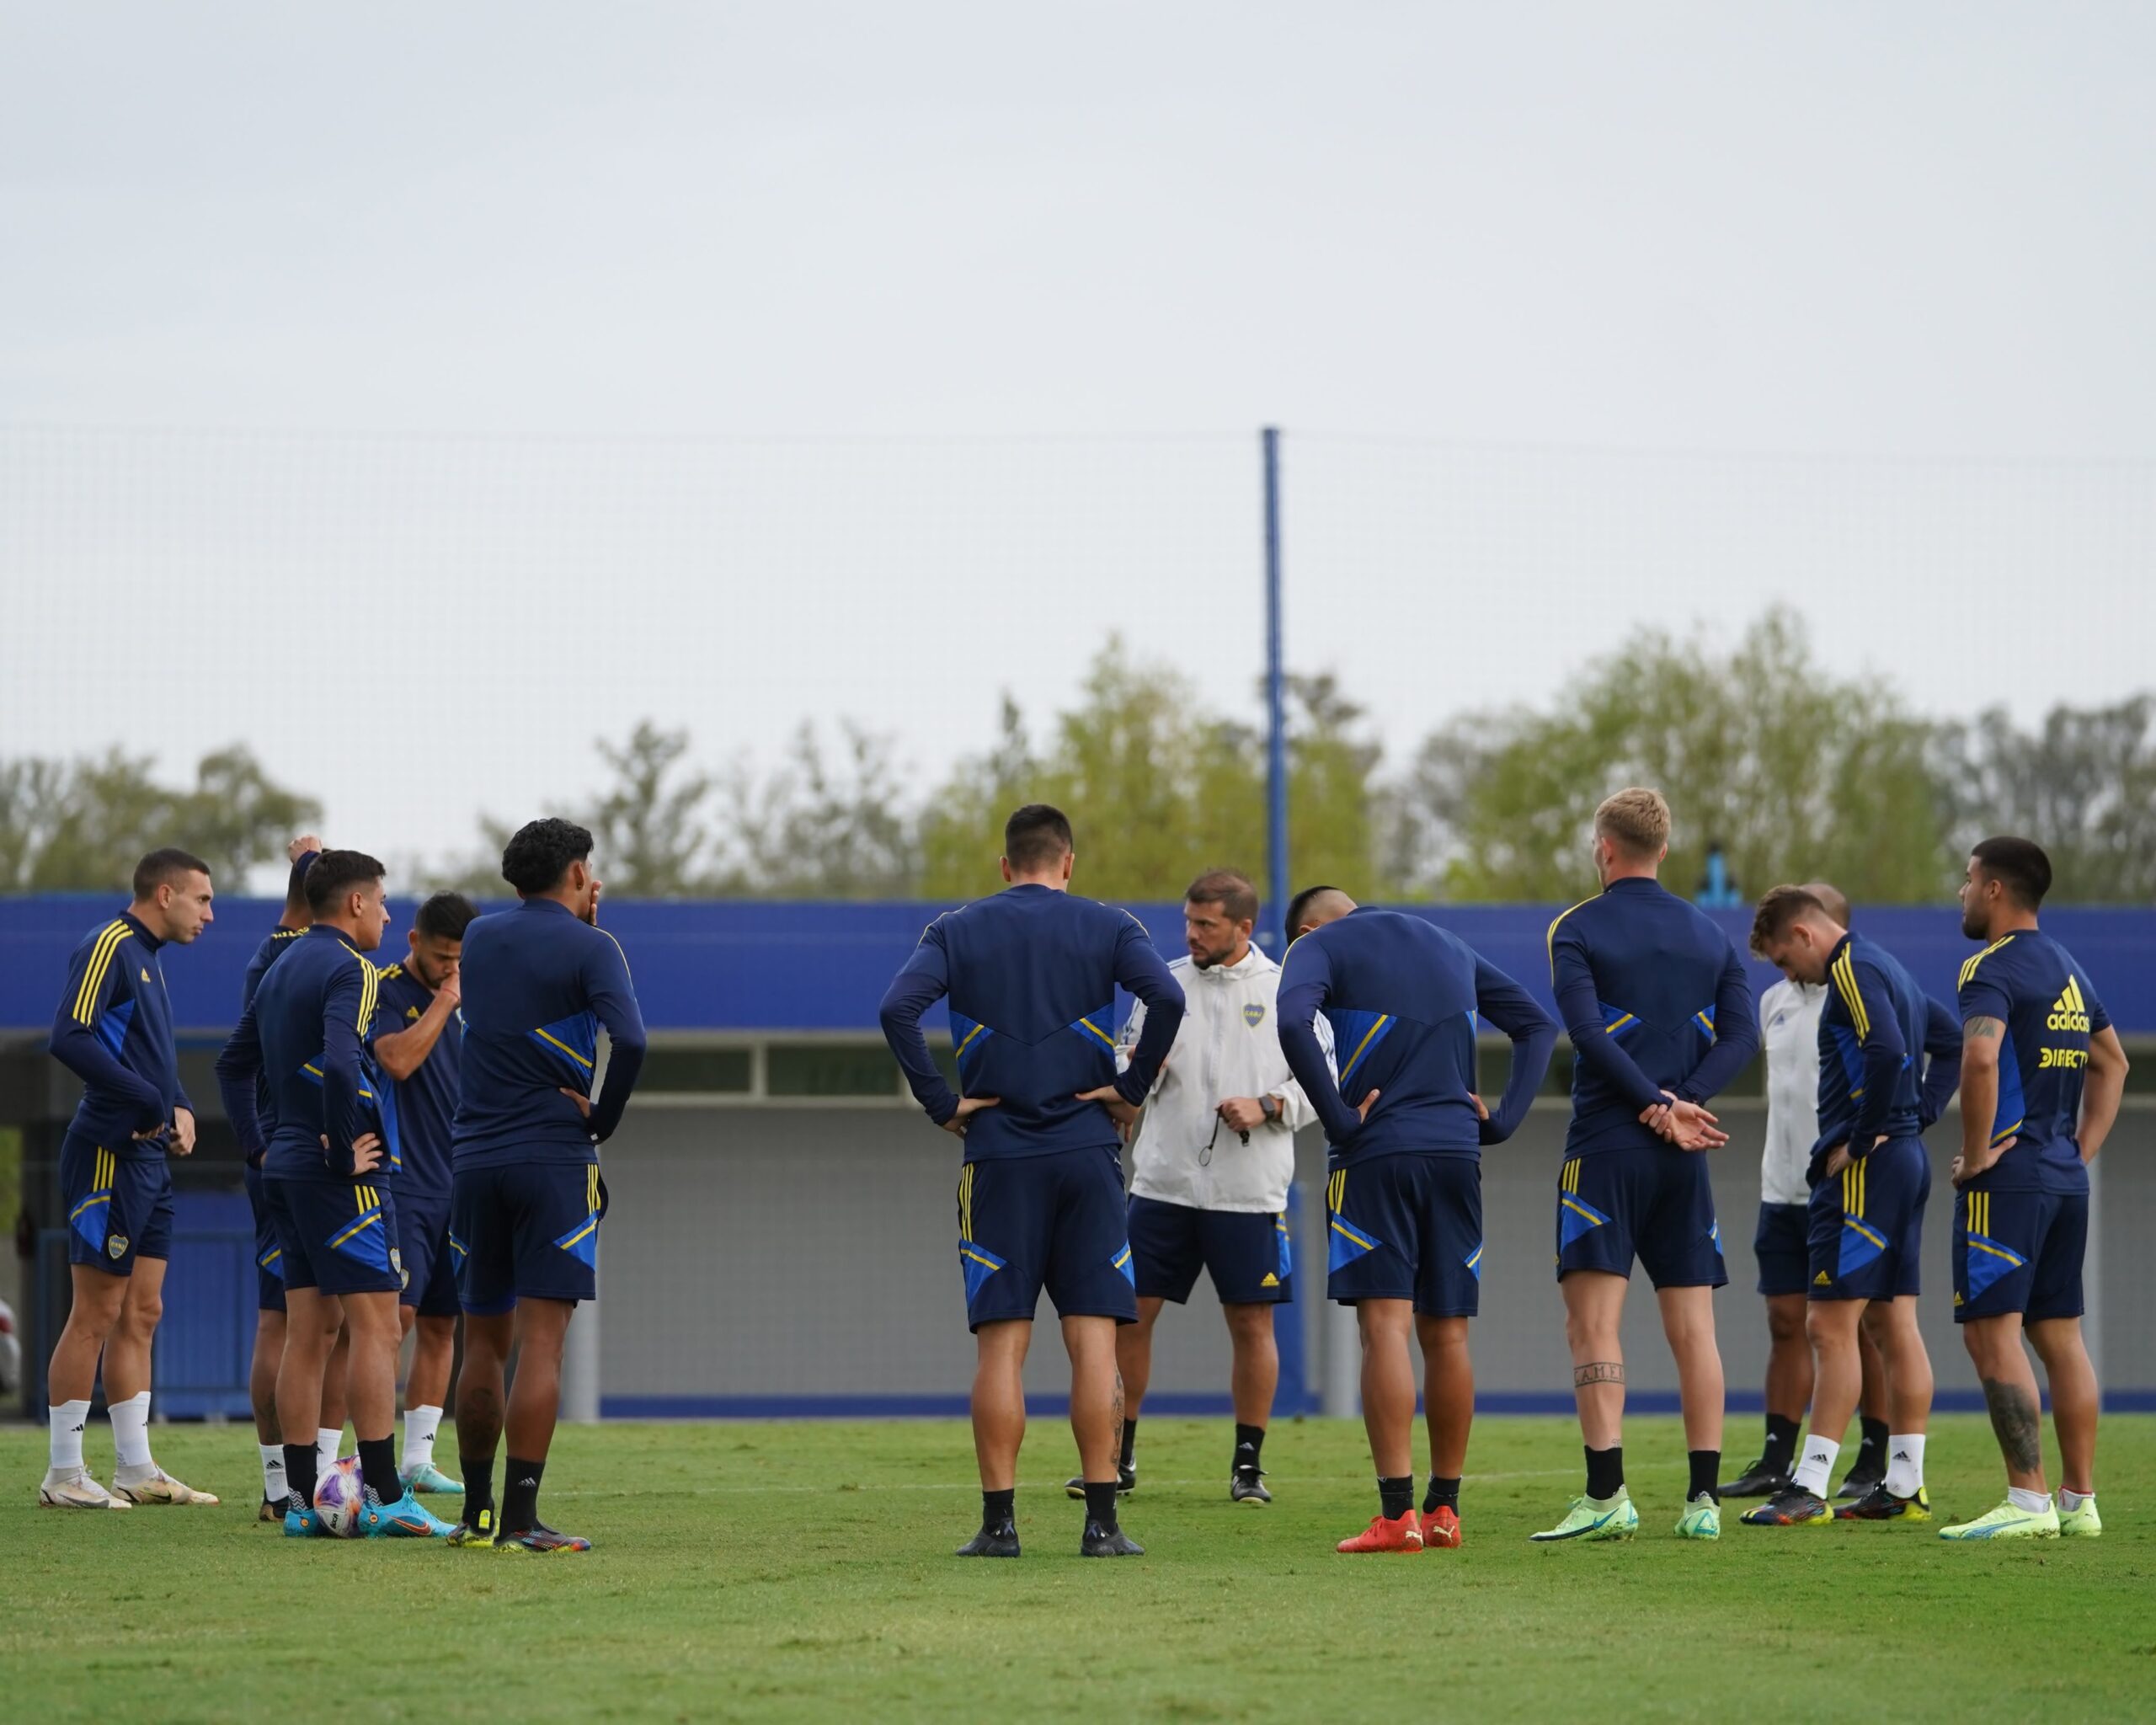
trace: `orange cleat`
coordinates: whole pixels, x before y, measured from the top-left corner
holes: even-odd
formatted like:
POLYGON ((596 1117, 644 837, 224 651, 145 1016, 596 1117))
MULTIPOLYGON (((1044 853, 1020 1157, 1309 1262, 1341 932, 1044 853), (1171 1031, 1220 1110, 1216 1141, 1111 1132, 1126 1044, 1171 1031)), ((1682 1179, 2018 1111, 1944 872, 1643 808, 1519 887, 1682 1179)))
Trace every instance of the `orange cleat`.
POLYGON ((1419 1552, 1423 1547, 1424 1541, 1418 1516, 1412 1507, 1396 1519, 1388 1519, 1381 1514, 1374 1518, 1368 1529, 1360 1534, 1339 1542, 1335 1550, 1342 1554, 1419 1552))
POLYGON ((1462 1531, 1456 1510, 1449 1506, 1441 1506, 1424 1513, 1422 1524, 1422 1543, 1425 1548, 1457 1548, 1462 1544, 1462 1531))

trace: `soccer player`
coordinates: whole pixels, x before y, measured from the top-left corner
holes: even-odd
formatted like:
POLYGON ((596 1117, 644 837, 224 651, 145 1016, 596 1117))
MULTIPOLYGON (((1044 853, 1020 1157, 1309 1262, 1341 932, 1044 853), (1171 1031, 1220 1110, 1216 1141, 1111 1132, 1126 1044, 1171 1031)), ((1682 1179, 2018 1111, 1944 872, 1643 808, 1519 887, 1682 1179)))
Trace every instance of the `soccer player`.
POLYGON ((456 1427, 466 1500, 452 1544, 557 1552, 589 1551, 590 1540, 552 1530, 539 1519, 537 1498, 558 1413, 563 1342, 577 1303, 595 1298, 598 1231, 607 1202, 597 1151, 619 1125, 644 1058, 646 1035, 625 957, 615 939, 596 925, 601 885, 590 864, 591 833, 562 819, 541 819, 520 828, 504 852, 500 870, 521 901, 513 910, 479 918, 464 930, 458 972, 464 1019, 460 1098, 451 1136, 451 1249, 462 1252, 458 1283, 465 1316, 465 1359, 457 1391, 456 1427), (506 1423, 508 1477, 498 1518, 493 1488, 495 1454, 506 1423), (611 1044, 603 1081, 593 1097, 601 1027, 611 1044), (512 1391, 504 1402, 505 1367, 513 1346, 519 1361, 512 1391))
POLYGON ((1059 809, 1032 804, 1009 816, 1001 868, 1009 889, 947 913, 931 923, 883 997, 879 1017, 885 1037, 929 1119, 963 1141, 958 1197, 959 1263, 978 1357, 970 1408, 984 1501, 980 1530, 956 1555, 1006 1558, 1021 1555, 1014 1512, 1016 1467, 1025 1423, 1022 1368, 1043 1286, 1056 1307, 1071 1366, 1070 1423, 1079 1452, 1086 1516, 1080 1550, 1087 1557, 1143 1554, 1118 1525, 1117 1443, 1123 1411, 1115 1331, 1136 1321, 1137 1306, 1119 1155, 1121 1138, 1153 1085, 1184 1015, 1184 993, 1134 916, 1069 892, 1075 858, 1071 826, 1059 809), (947 996, 960 1090, 955 1094, 929 1053, 919 1022, 930 1006, 947 996), (1111 1028, 1117 987, 1130 991, 1147 1010, 1144 1028, 1120 1075, 1111 1028))
POLYGON ((1740 1071, 1758 1049, 1758 1031, 1743 963, 1729 939, 1705 912, 1667 891, 1656 879, 1669 841, 1670 811, 1658 791, 1633 787, 1606 798, 1595 815, 1592 856, 1603 892, 1559 916, 1548 934, 1553 988, 1576 1057, 1572 1119, 1557 1194, 1557 1265, 1587 1461, 1587 1486, 1557 1525, 1531 1536, 1539 1541, 1625 1539, 1637 1530, 1638 1514, 1625 1486, 1621 1432, 1625 1391, 1620 1323, 1632 1261, 1637 1258, 1652 1281, 1678 1372, 1690 1477, 1678 1535, 1712 1541, 1720 1535, 1718 1481, 1725 1383, 1713 1327, 1712 1290, 1727 1281, 1705 1156, 1726 1140, 1704 1105, 1740 1071))
POLYGON ((125 1509, 134 1504, 215 1505, 219 1499, 168 1477, 152 1460, 148 1435, 152 1343, 159 1321, 173 1211, 168 1155, 190 1155, 195 1140, 195 1114, 179 1079, 170 1006, 158 954, 166 943, 190 944, 213 921, 213 888, 206 863, 179 849, 158 849, 137 863, 127 909, 88 933, 73 950, 50 1044, 53 1055, 84 1082, 84 1092, 62 1141, 59 1170, 68 1228, 72 1305, 48 1365, 50 1455, 38 1502, 56 1508, 125 1509), (84 1466, 83 1436, 102 1351, 106 1398, 118 1456, 114 1489, 108 1493, 84 1466))
POLYGON ((427 1537, 449 1530, 413 1499, 397 1475, 393 1449, 395 1377, 400 1337, 397 1300, 402 1279, 392 1191, 398 1140, 364 1045, 376 1000, 376 972, 364 954, 376 949, 389 918, 380 862, 355 850, 328 849, 318 855, 305 875, 312 925, 270 968, 216 1064, 220 1090, 243 1152, 261 1162, 286 1287, 288 1326, 277 1386, 278 1423, 286 1434, 286 1535, 301 1538, 324 1531, 313 1504, 318 1458, 314 1442, 291 1439, 318 1429, 325 1369, 340 1327, 351 1329, 350 1400, 364 1491, 358 1529, 366 1537, 427 1537), (258 1076, 267 1076, 274 1101, 266 1140, 255 1102, 258 1076))
MULTIPOLYGON (((1230 1331, 1235 1436, 1229 1484, 1231 1501, 1269 1503, 1260 1460, 1278 1376, 1273 1306, 1292 1301, 1292 1261, 1284 1206, 1294 1173, 1294 1134, 1315 1117, 1281 1054, 1274 1008, 1280 968, 1251 942, 1258 903, 1253 884, 1240 872, 1218 868, 1202 875, 1189 886, 1184 905, 1187 953, 1167 966, 1185 994, 1186 1013, 1133 1140, 1128 1224, 1137 1295, 1137 1322, 1117 1331, 1117 1357, 1125 1393, 1118 1489, 1135 1490, 1135 1433, 1150 1374, 1153 1330, 1165 1302, 1185 1303, 1202 1268, 1210 1275, 1230 1331)), ((1146 1009, 1135 1005, 1118 1039, 1118 1064, 1125 1066, 1144 1033, 1146 1009)), ((1070 1495, 1083 1496, 1083 1476, 1067 1482, 1070 1495)))
POLYGON ((434 1449, 448 1392, 460 1307, 449 1234, 451 1130, 459 1093, 462 1037, 458 969, 463 933, 478 913, 464 896, 445 891, 423 902, 408 935, 408 956, 382 969, 368 1046, 377 1069, 389 1083, 401 1156, 397 1183, 397 1210, 403 1276, 400 1315, 404 1335, 417 1334, 405 1394, 404 1439, 399 1475, 413 1493, 460 1493, 464 1487, 434 1466, 434 1449))
MULTIPOLYGON (((252 1155, 243 1162, 243 1179, 254 1226, 258 1285, 258 1319, 248 1382, 264 1487, 258 1519, 282 1524, 288 1501, 282 1434, 276 1416, 276 1385, 286 1333, 286 1301, 279 1248, 259 1163, 252 1155)), ((244 973, 242 1010, 244 1014, 268 969, 312 923, 304 889, 307 870, 323 846, 318 836, 306 833, 293 839, 286 848, 291 868, 281 920, 258 947, 244 973)), ((341 1329, 324 1374, 320 1429, 317 1433, 318 1471, 336 1461, 345 1417, 349 1356, 349 1336, 341 1329)), ((266 1078, 257 1078, 256 1098, 262 1133, 266 1137, 273 1101, 266 1078)))
POLYGON ((2091 982, 2071 953, 2038 928, 2038 908, 2052 882, 2051 862, 2038 845, 2020 837, 1994 837, 1975 846, 1961 894, 1964 934, 1986 944, 1961 970, 1962 1147, 1951 1172, 1958 1195, 1953 1247, 1954 1312, 1978 1374, 2009 1477, 2007 1499, 1977 1519, 1940 1530, 1947 1540, 2100 1535, 2093 1474, 2100 1393, 2080 1329, 2089 1200, 2087 1165, 2097 1156, 2116 1119, 2129 1063, 2091 982), (2056 1506, 2045 1486, 2037 1387, 2021 1343, 2025 1338, 2044 1364, 2064 1477, 2056 1506))
POLYGON ((1482 1257, 1480 1147, 1504 1142, 1524 1116, 1555 1046, 1557 1027, 1521 987, 1454 935, 1417 916, 1359 907, 1338 888, 1315 887, 1297 895, 1287 921, 1301 932, 1285 955, 1278 993, 1281 1048, 1328 1134, 1328 1296, 1355 1309, 1362 1348, 1361 1395, 1381 1503, 1367 1530, 1337 1544, 1340 1553, 1409 1551, 1461 1544, 1458 1499, 1472 1418, 1473 1379, 1467 1325, 1477 1311, 1482 1257), (1513 1057, 1505 1092, 1493 1114, 1477 1096, 1477 1014, 1513 1039, 1513 1057), (1416 1397, 1411 1332, 1422 1350, 1433 1473, 1422 1515, 1415 1514, 1412 1431, 1416 1397), (1336 1084, 1315 1022, 1324 1016, 1340 1068, 1336 1084))
MULTIPOLYGON (((1758 1268, 1758 1289, 1766 1303, 1770 1344, 1764 1386, 1765 1440, 1760 1457, 1720 1489, 1722 1498, 1769 1498, 1791 1484, 1796 1442, 1813 1391, 1813 1365, 1805 1327, 1809 1278, 1807 1240, 1808 1169, 1818 1135, 1819 1018, 1828 989, 1785 977, 1760 996, 1758 1012, 1766 1065, 1767 1119, 1761 1165, 1762 1197, 1753 1246, 1758 1268)), ((1868 1323, 1860 1329, 1861 1446, 1837 1497, 1860 1501, 1884 1478, 1886 1467, 1887 1409, 1879 1351, 1868 1323)), ((1850 921, 1847 899, 1828 883, 1813 882, 1805 888, 1844 927, 1850 921)))
POLYGON ((1934 1376, 1917 1322, 1922 1224, 1931 1177, 1921 1134, 1939 1116, 1958 1082, 1961 1036, 1953 1014, 1929 999, 1885 949, 1849 931, 1807 887, 1773 888, 1758 905, 1750 945, 1794 984, 1828 987, 1819 1022, 1818 1136, 1809 1161, 1807 1332, 1817 1364, 1812 1425, 1791 1483, 1742 1518, 1748 1525, 1812 1525, 1836 1519, 1929 1519, 1922 1468, 1934 1376), (1892 1397, 1887 1476, 1865 1498, 1833 1511, 1825 1500, 1832 1467, 1860 1394, 1860 1324, 1875 1329, 1892 1397))

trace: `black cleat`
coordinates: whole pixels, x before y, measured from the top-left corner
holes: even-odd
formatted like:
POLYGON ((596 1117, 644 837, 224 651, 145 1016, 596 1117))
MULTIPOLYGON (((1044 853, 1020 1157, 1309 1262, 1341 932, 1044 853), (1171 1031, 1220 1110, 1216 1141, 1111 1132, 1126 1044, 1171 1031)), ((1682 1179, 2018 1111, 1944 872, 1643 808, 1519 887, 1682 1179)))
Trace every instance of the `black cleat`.
POLYGON ((494 1544, 497 1551, 520 1551, 546 1555, 559 1555, 587 1552, 593 1549, 590 1540, 561 1532, 536 1521, 530 1529, 498 1533, 494 1544))
POLYGON ((1021 1548, 1014 1522, 1006 1522, 993 1530, 985 1525, 967 1544, 957 1549, 953 1555, 962 1557, 1017 1558, 1021 1554, 1021 1548))
POLYGON ((1900 1519, 1913 1521, 1929 1521, 1933 1518, 1928 1496, 1921 1486, 1913 1496, 1904 1498, 1892 1493, 1882 1482, 1861 1500, 1836 1507, 1834 1513, 1838 1519, 1885 1520, 1900 1519))
POLYGON ((1104 1529, 1097 1522, 1089 1520, 1086 1525, 1081 1541, 1081 1556, 1086 1557, 1109 1557, 1144 1555, 1144 1548, 1131 1540, 1120 1528, 1104 1529))
POLYGON ((1832 1507, 1817 1495, 1793 1485, 1772 1497, 1766 1503, 1746 1512, 1741 1519, 1744 1524, 1758 1526, 1828 1525, 1836 1519, 1832 1507))
POLYGON ((1724 1498, 1763 1498, 1774 1496, 1790 1488, 1794 1482, 1787 1472, 1775 1471, 1769 1466, 1765 1456, 1753 1462, 1735 1481, 1720 1486, 1720 1495, 1724 1498))
MULTIPOLYGON (((1117 1489, 1119 1495, 1127 1495, 1135 1492, 1137 1483, 1137 1472, 1134 1466, 1124 1466, 1118 1465, 1117 1489)), ((1082 1475, 1068 1479, 1065 1484, 1066 1496, 1074 1500, 1083 1501, 1085 1495, 1085 1481, 1082 1475)))
POLYGON ((1868 1498, 1876 1488, 1884 1484, 1884 1467, 1874 1467, 1860 1462, 1853 1467, 1834 1495, 1837 1501, 1860 1502, 1868 1498))
POLYGON ((1271 1493, 1261 1484, 1262 1469, 1236 1469, 1231 1477, 1230 1493, 1231 1501, 1237 1503, 1269 1503, 1272 1500, 1271 1493))

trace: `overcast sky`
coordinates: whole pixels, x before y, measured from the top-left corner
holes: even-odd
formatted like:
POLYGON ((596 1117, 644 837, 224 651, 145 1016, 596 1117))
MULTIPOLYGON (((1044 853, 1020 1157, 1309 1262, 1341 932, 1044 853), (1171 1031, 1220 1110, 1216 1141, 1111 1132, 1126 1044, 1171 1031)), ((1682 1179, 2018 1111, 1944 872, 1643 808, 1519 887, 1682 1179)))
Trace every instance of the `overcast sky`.
POLYGON ((2138 5, 855 5, 55 6, 3 0, 0 21, 0 754, 131 745, 175 769, 236 737, 328 804, 333 837, 398 855, 466 846, 478 808, 519 819, 594 782, 590 740, 647 715, 691 728, 707 759, 774 749, 803 717, 889 729, 922 779, 989 739, 1001 687, 1047 711, 1112 628, 1241 709, 1259 666, 1257 425, 1285 427, 1291 660, 1342 673, 1398 756, 1453 713, 1551 695, 1583 660, 1641 623, 1733 632, 1775 600, 1805 609, 1837 668, 1893 678, 1927 711, 2107 699, 2147 684, 2156 608, 2156 10, 2138 5))

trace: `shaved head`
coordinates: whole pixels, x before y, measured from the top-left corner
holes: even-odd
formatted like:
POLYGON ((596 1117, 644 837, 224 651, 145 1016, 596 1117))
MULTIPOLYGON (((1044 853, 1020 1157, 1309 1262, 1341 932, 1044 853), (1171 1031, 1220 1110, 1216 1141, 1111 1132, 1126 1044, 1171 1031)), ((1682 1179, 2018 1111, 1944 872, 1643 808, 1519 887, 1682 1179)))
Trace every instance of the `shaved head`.
POLYGON ((1356 902, 1343 890, 1332 886, 1316 886, 1304 889, 1291 901, 1287 919, 1287 934, 1291 940, 1310 930, 1343 917, 1357 909, 1356 902))
POLYGON ((1814 881, 1806 884, 1801 889, 1817 900, 1833 921, 1845 928, 1850 925, 1850 908, 1847 898, 1833 884, 1822 881, 1814 881))

